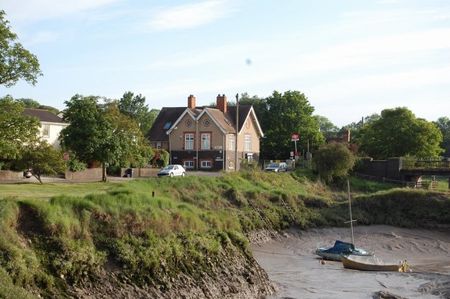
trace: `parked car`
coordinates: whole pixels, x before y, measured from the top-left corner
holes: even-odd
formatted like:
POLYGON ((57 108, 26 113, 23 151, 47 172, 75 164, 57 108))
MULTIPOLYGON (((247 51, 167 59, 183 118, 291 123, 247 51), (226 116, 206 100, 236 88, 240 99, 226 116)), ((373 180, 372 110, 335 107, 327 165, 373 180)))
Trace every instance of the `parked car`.
POLYGON ((285 162, 281 162, 279 163, 270 163, 265 169, 265 171, 278 172, 282 172, 287 171, 287 164, 285 162))
POLYGON ((160 170, 157 175, 158 175, 158 177, 164 176, 168 176, 172 177, 177 176, 184 176, 186 175, 186 171, 182 165, 176 164, 170 164, 172 165, 168 165, 160 170))

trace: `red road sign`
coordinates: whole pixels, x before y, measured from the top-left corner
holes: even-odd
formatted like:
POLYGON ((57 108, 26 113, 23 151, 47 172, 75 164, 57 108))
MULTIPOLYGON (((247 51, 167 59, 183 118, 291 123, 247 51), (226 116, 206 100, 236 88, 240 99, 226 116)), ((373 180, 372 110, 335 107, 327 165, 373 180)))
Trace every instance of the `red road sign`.
POLYGON ((293 133, 291 136, 291 141, 298 141, 299 139, 299 134, 297 133, 293 133))

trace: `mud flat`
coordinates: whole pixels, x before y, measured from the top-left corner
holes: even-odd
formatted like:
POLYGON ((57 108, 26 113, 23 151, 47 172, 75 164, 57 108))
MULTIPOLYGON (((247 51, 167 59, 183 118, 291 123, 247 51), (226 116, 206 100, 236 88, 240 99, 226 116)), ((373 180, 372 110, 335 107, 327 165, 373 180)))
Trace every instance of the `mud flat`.
POLYGON ((397 262, 406 259, 411 266, 413 272, 409 273, 381 272, 366 272, 344 269, 340 262, 327 262, 323 265, 313 251, 318 247, 332 245, 336 239, 350 241, 350 230, 346 228, 336 228, 314 229, 303 231, 290 230, 280 235, 268 234, 256 234, 252 239, 252 247, 254 256, 258 262, 268 274, 270 279, 277 285, 277 294, 271 298, 372 298, 376 291, 396 295, 403 298, 450 298, 450 230, 439 230, 407 229, 388 226, 356 226, 355 231, 355 241, 356 245, 374 252, 379 257, 387 262, 397 262))

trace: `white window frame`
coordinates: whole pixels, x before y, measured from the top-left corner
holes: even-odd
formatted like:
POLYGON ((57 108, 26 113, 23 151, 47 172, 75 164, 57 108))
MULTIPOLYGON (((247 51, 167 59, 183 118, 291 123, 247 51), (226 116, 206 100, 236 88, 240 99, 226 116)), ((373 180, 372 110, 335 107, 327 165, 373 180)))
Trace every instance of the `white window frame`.
POLYGON ((184 168, 189 169, 194 169, 194 161, 192 160, 187 160, 183 161, 183 164, 184 168))
POLYGON ((212 164, 211 160, 201 160, 200 163, 200 167, 203 168, 212 168, 212 164))
POLYGON ((251 137, 253 137, 249 134, 245 134, 244 137, 244 151, 251 151, 252 149, 252 142, 251 137))
POLYGON ((204 150, 210 150, 211 148, 211 133, 201 133, 201 149, 204 150))
POLYGON ((195 138, 194 133, 184 133, 184 146, 185 150, 194 150, 194 144, 195 138))
POLYGON ((46 137, 46 138, 50 137, 50 124, 42 124, 42 137, 46 137))
POLYGON ((247 155, 247 160, 250 164, 251 163, 254 161, 253 157, 253 153, 249 153, 245 154, 247 155))
POLYGON ((235 135, 228 135, 228 150, 229 150, 235 151, 236 147, 235 149, 235 139, 236 141, 235 135))

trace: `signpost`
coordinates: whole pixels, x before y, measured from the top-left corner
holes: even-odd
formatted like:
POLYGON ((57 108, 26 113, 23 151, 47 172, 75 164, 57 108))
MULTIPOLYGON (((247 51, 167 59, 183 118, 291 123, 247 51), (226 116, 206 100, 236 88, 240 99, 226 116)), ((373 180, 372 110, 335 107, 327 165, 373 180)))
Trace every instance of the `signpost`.
POLYGON ((298 159, 297 145, 297 141, 299 141, 299 134, 297 133, 292 133, 291 137, 291 141, 295 142, 294 143, 294 147, 295 145, 294 150, 295 148, 294 153, 295 159, 298 159))

